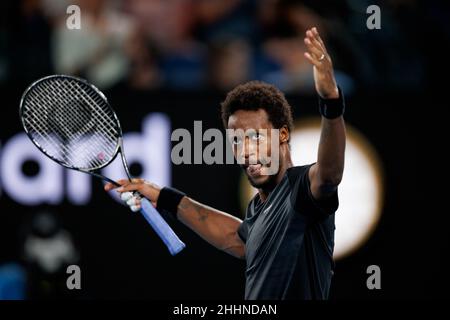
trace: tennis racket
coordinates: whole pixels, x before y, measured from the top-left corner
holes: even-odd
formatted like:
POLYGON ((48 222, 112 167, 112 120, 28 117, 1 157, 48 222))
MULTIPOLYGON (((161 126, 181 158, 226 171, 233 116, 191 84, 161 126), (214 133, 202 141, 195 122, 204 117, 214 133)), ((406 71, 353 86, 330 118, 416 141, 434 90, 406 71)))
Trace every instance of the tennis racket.
MULTIPOLYGON (((128 177, 132 181, 123 149, 122 132, 118 117, 101 91, 85 80, 71 76, 61 75, 52 75, 40 79, 31 84, 25 91, 20 101, 20 115, 22 124, 27 135, 38 149, 51 159, 64 167, 86 173, 119 186, 118 183, 100 174, 99 170, 112 162, 120 152, 123 166, 128 177)), ((134 195, 141 198, 141 212, 145 218, 165 244, 172 255, 178 254, 185 246, 166 222, 147 199, 136 193, 134 195)))

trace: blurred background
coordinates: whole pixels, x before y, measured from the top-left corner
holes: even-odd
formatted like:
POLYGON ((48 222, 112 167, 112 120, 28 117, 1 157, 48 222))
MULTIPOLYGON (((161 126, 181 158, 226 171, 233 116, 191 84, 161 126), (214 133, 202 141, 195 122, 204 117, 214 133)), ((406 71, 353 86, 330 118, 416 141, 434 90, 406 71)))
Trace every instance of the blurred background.
MULTIPOLYGON (((363 0, 110 0, 19 0, 0 2, 0 92, 1 96, 0 137, 0 299, 47 299, 136 298, 155 299, 243 299, 245 264, 211 247, 176 221, 170 222, 188 248, 173 258, 141 216, 131 213, 103 191, 101 182, 60 168, 41 156, 22 131, 18 115, 20 97, 26 87, 38 78, 55 73, 76 75, 87 79, 103 91, 118 114, 125 132, 125 148, 133 173, 163 185, 172 185, 198 200, 242 218, 247 201, 253 192, 246 182, 237 166, 212 164, 173 165, 170 160, 172 130, 183 127, 193 133, 194 121, 202 121, 203 130, 221 127, 220 104, 228 90, 245 81, 257 79, 272 83, 285 92, 294 110, 296 126, 292 148, 296 165, 314 162, 319 131, 317 102, 311 65, 304 58, 303 36, 307 28, 317 26, 333 60, 336 79, 346 95, 349 140, 344 179, 340 189, 341 205, 336 216, 336 268, 331 294, 331 299, 407 299, 448 297, 444 253, 449 243, 448 235, 426 197, 427 166, 433 159, 422 159, 429 145, 422 135, 427 130, 422 126, 441 104, 431 94, 433 89, 444 89, 445 81, 433 81, 435 75, 443 75, 449 69, 441 62, 447 57, 450 32, 448 3, 434 1, 424 3, 412 0, 367 1, 363 0), (66 267, 73 264, 81 267, 81 290, 68 290, 66 267), (375 3, 381 10, 381 29, 368 30, 366 8, 375 3), (381 270, 381 290, 369 290, 366 285, 369 265, 378 265, 381 270), (65 10, 73 3, 80 8, 81 29, 69 29, 66 22, 73 15, 65 10)), ((118 164, 107 168, 104 173, 115 178, 122 176, 118 164)))

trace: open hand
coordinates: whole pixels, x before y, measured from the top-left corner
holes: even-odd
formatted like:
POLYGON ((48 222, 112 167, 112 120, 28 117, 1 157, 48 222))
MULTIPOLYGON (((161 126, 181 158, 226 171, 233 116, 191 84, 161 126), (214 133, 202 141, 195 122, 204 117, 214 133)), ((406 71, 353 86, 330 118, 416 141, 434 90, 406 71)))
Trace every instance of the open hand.
POLYGON ((317 92, 322 98, 329 99, 339 98, 339 93, 335 79, 333 69, 332 61, 318 32, 316 27, 307 30, 304 41, 309 51, 304 53, 305 58, 313 65, 314 73, 315 87, 317 92))

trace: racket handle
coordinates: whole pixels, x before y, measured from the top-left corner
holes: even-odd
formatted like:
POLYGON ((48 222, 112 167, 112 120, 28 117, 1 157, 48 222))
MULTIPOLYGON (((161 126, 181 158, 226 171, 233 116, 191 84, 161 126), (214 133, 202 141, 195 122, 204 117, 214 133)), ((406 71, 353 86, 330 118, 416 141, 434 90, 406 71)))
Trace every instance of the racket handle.
POLYGON ((145 218, 165 244, 172 255, 175 255, 181 251, 185 248, 185 244, 182 242, 171 228, 158 212, 146 198, 142 198, 141 201, 141 211, 140 211, 145 218))

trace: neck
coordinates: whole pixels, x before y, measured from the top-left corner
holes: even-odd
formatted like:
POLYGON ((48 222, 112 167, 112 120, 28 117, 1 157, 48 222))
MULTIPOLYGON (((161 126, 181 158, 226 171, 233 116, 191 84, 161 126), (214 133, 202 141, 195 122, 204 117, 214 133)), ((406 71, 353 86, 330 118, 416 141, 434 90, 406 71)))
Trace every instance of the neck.
POLYGON ((280 168, 277 173, 275 178, 272 181, 272 182, 262 188, 258 189, 258 191, 261 201, 263 202, 267 199, 269 195, 282 180, 288 168, 292 167, 293 165, 291 157, 290 152, 288 149, 283 155, 282 159, 284 160, 280 162, 280 168))

